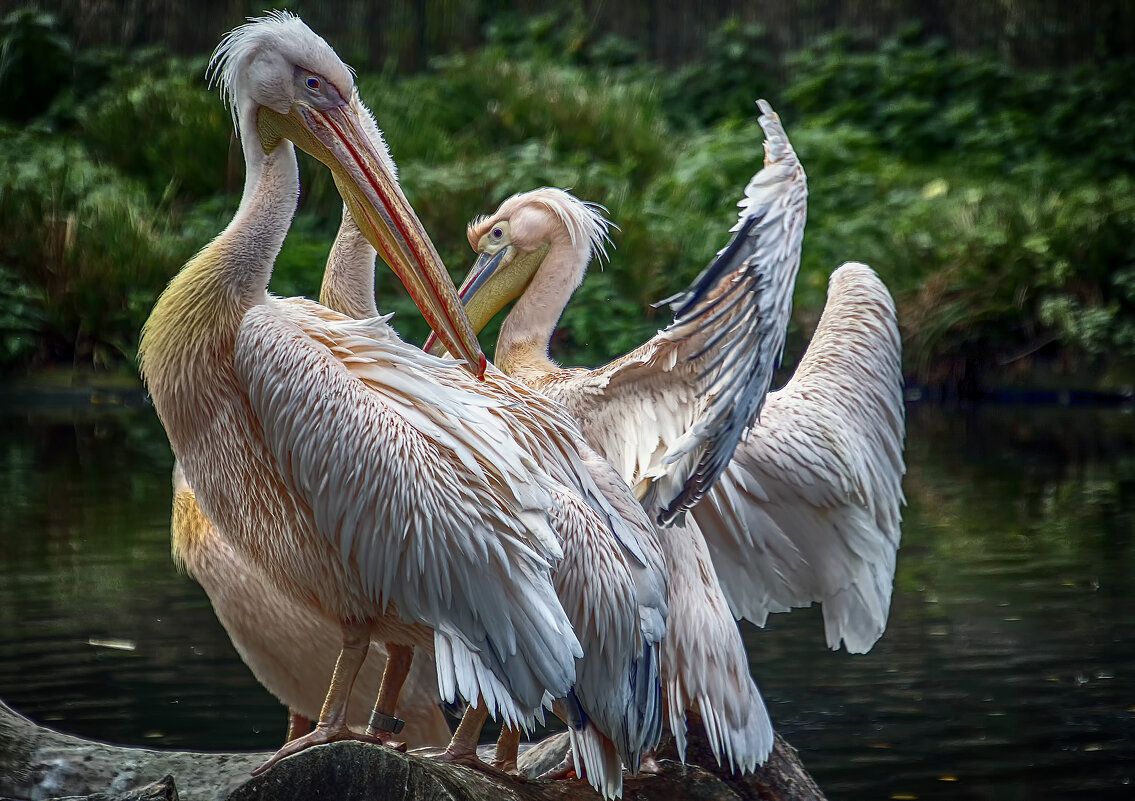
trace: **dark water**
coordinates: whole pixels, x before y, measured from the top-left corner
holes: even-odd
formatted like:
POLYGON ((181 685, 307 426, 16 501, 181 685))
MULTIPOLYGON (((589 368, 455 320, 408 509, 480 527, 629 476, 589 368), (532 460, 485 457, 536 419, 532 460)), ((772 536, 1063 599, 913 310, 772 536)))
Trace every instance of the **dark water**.
MULTIPOLYGON (((745 626, 754 671, 779 730, 795 745, 822 788, 834 799, 993 799, 1135 798, 1135 588, 1135 416, 1120 410, 988 407, 965 411, 910 407, 906 518, 889 629, 872 653, 861 657, 826 651, 816 610, 776 616, 765 631, 745 626)), ((285 712, 255 681, 232 650, 201 589, 171 566, 168 541, 170 453, 150 410, 89 405, 12 408, 0 414, 0 697, 25 714, 67 732, 126 744, 213 749, 273 748, 284 734, 285 712)))

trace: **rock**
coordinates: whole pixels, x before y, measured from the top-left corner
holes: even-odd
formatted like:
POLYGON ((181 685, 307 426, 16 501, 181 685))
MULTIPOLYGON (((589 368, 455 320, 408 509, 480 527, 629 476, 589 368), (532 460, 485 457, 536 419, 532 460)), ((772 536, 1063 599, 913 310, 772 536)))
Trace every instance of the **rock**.
POLYGON ((70 796, 89 796, 100 793, 113 797, 172 776, 181 801, 222 801, 237 787, 247 781, 252 770, 268 758, 270 753, 219 754, 163 751, 115 746, 62 734, 28 720, 0 701, 0 795, 28 801, 70 796))
POLYGON ((518 768, 528 777, 535 778, 558 766, 562 761, 569 747, 569 738, 566 732, 549 736, 520 753, 518 760, 518 768))
MULTIPOLYGON (((268 759, 269 753, 220 754, 162 751, 122 747, 71 737, 37 725, 0 702, 0 795, 25 801, 52 799, 101 801, 297 801, 324 797, 347 801, 580 801, 599 798, 583 780, 503 780, 414 753, 407 754, 360 742, 343 742, 311 748, 281 762, 263 775, 253 778, 250 771, 268 759)), ((693 718, 690 729, 690 765, 675 763, 672 745, 660 752, 659 773, 626 777, 624 796, 628 801, 673 801, 680 798, 708 801, 823 801, 823 796, 799 763, 795 751, 778 737, 771 760, 753 775, 735 776, 716 766, 700 732, 700 724, 693 718)), ((519 767, 534 777, 560 763, 567 749, 567 735, 561 733, 545 739, 522 752, 519 767)))
POLYGON ((84 796, 70 796, 54 798, 50 801, 180 801, 172 776, 167 775, 162 780, 117 794, 96 793, 84 796))

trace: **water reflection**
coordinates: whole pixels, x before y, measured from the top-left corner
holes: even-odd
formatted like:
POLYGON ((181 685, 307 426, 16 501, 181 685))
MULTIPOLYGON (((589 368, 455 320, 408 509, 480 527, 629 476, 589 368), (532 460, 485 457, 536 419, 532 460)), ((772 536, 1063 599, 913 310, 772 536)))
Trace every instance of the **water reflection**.
MULTIPOLYGON (((1135 563, 1135 417, 1118 410, 988 407, 963 413, 929 406, 910 408, 904 537, 889 630, 871 654, 857 657, 825 650, 821 617, 815 609, 775 616, 766 630, 744 626, 754 671, 777 724, 831 798, 1128 798, 1135 773, 1135 619, 1129 611, 1135 563)), ((174 570, 168 556, 170 452, 148 408, 94 412, 86 408, 8 410, 0 431, 0 696, 23 712, 67 731, 122 743, 225 749, 275 747, 284 731, 284 712, 239 662, 198 586, 174 570), (91 643, 120 641, 133 651, 91 643)))

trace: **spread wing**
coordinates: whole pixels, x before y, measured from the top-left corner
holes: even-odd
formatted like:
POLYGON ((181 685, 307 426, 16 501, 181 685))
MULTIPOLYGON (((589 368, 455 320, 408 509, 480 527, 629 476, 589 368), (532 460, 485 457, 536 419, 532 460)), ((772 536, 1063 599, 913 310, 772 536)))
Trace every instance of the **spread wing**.
POLYGON ((344 570, 354 571, 376 605, 434 629, 439 688, 451 700, 455 690, 471 701, 481 696, 511 724, 527 724, 548 693, 563 696, 574 681, 574 660, 582 653, 553 588, 550 570, 562 555, 557 536, 548 523, 555 493, 564 491, 519 444, 510 427, 517 422, 508 404, 485 394, 463 370, 403 343, 382 318, 354 322, 307 301, 272 301, 247 313, 236 343, 236 367, 279 472, 294 497, 310 508, 317 535, 326 538, 338 553, 344 570))
POLYGON ((766 162, 746 188, 734 237, 685 293, 670 299, 676 320, 644 345, 605 366, 584 375, 570 371, 547 388, 580 422, 591 443, 609 443, 604 453, 642 497, 644 505, 661 523, 671 523, 703 496, 732 457, 734 449, 758 415, 783 347, 805 222, 807 189, 805 175, 776 114, 761 100, 761 124, 766 134, 766 162))
POLYGON ((866 652, 883 633, 888 616, 901 523, 904 417, 901 389, 901 347, 892 298, 872 270, 861 264, 846 264, 832 274, 825 310, 805 356, 790 383, 767 399, 760 422, 738 447, 731 464, 704 501, 691 512, 707 540, 724 593, 734 614, 762 625, 769 613, 822 602, 828 646, 834 649, 842 642, 850 652, 866 652))

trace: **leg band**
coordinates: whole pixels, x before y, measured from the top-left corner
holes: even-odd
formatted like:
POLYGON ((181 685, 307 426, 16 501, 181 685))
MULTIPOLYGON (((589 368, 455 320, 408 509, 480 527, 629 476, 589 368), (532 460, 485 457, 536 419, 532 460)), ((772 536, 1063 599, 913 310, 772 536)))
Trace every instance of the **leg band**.
POLYGON ((377 710, 373 710, 370 719, 369 728, 376 731, 384 731, 396 734, 400 733, 405 725, 405 721, 396 717, 382 713, 377 710))

